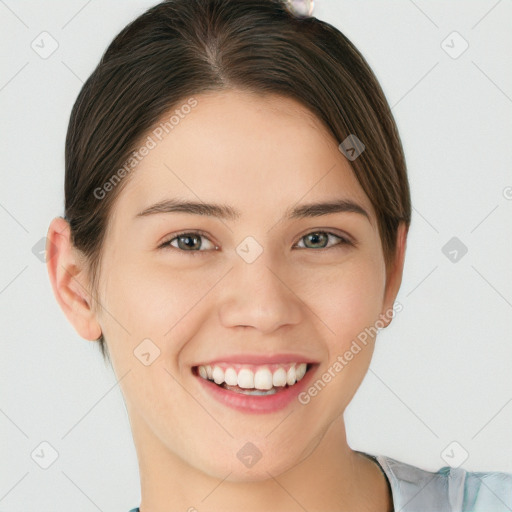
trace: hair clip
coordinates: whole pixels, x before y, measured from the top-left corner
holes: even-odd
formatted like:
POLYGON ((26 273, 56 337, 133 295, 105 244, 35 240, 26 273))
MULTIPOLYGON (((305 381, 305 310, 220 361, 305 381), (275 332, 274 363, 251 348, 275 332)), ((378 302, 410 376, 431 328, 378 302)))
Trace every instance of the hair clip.
POLYGON ((302 17, 307 17, 312 15, 314 8, 314 0, 285 0, 285 2, 290 11, 297 16, 302 17))

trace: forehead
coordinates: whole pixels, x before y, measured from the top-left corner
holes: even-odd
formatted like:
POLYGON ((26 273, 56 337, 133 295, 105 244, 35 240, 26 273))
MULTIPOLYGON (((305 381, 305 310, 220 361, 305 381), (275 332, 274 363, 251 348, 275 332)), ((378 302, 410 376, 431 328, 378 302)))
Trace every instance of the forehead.
MULTIPOLYGON (((338 149, 338 143, 320 121, 304 106, 291 98, 275 95, 263 95, 231 90, 193 96, 198 104, 180 117, 178 122, 158 140, 153 129, 144 137, 151 137, 154 146, 135 168, 128 184, 119 199, 139 209, 151 202, 177 196, 196 200, 219 201, 237 205, 239 210, 273 208, 301 201, 325 200, 345 198, 357 199, 373 217, 373 208, 354 175, 349 163, 338 149)), ((163 121, 168 120, 172 112, 163 121)))

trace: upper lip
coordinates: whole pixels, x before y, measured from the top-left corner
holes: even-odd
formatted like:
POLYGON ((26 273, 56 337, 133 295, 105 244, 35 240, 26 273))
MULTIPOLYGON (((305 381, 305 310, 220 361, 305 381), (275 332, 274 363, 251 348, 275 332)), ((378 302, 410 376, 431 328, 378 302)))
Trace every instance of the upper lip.
POLYGON ((258 365, 287 363, 310 363, 315 365, 316 361, 309 357, 298 354, 290 353, 282 353, 273 355, 263 354, 231 354, 229 355, 216 357, 209 360, 198 363, 194 366, 214 365, 218 363, 230 363, 237 364, 258 365))

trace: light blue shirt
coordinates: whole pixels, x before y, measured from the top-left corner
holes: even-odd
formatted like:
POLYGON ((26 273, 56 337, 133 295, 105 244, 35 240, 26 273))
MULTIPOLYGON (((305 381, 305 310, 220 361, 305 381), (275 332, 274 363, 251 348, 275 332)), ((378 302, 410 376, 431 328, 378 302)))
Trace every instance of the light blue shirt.
POLYGON ((373 458, 381 467, 387 477, 391 487, 394 507, 395 512, 512 512, 512 473, 496 472, 470 472, 462 468, 443 467, 436 472, 430 472, 385 456, 380 455, 373 458))
MULTIPOLYGON (((375 456, 361 452, 375 460, 387 478, 391 489, 395 512, 512 512, 512 473, 496 472, 470 472, 463 469, 444 466, 436 472, 427 471, 382 455, 375 456)), ((139 512, 139 508, 134 508, 129 512, 139 512)))

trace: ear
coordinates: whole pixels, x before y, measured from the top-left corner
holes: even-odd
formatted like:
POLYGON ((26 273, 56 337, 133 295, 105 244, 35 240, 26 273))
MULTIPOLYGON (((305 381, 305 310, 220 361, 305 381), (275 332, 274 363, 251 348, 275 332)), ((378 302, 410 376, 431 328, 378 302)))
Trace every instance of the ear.
POLYGON ((88 290, 89 284, 86 278, 86 271, 83 258, 81 258, 79 252, 71 243, 69 223, 62 216, 52 219, 47 235, 46 254, 47 269, 55 297, 68 320, 72 324, 79 335, 88 340, 97 340, 101 335, 101 328, 97 320, 92 305, 94 300, 88 290))
POLYGON ((390 317, 389 312, 393 310, 393 305, 399 290, 402 280, 406 248, 406 242, 408 231, 408 227, 404 222, 400 222, 397 231, 397 236, 395 254, 393 260, 390 264, 387 273, 383 304, 383 309, 380 315, 381 322, 387 327, 391 322, 394 315, 390 317))

